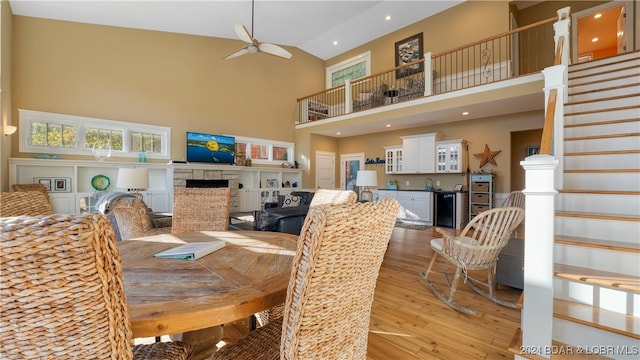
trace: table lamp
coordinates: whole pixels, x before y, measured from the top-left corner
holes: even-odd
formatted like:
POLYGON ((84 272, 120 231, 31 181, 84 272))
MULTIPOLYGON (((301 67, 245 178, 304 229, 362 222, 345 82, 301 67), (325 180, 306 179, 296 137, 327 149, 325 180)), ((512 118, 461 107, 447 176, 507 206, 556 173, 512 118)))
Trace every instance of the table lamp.
POLYGON ((147 168, 119 168, 118 173, 117 183, 117 187, 127 189, 127 191, 139 191, 147 189, 149 186, 149 177, 147 168))
POLYGON ((373 193, 367 189, 370 187, 377 187, 377 172, 369 170, 362 170, 357 172, 356 186, 363 187, 365 188, 360 192, 360 201, 373 201, 373 193))

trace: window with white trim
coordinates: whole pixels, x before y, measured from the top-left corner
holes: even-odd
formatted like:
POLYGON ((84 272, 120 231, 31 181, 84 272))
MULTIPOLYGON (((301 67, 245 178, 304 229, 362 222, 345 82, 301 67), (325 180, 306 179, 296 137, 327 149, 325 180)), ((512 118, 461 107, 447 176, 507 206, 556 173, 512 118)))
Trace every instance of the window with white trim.
POLYGON ((334 65, 330 66, 326 68, 326 84, 327 88, 343 84, 347 79, 354 80, 371 74, 371 52, 368 51, 334 65))
POLYGON ((111 156, 118 157, 137 157, 141 151, 145 151, 148 159, 170 159, 170 148, 171 128, 159 126, 69 115, 19 109, 19 119, 20 133, 25 135, 20 137, 19 146, 19 152, 34 153, 85 155, 93 155, 94 148, 111 148, 111 156))
POLYGON ((280 165, 283 163, 288 162, 292 163, 294 158, 294 143, 262 139, 235 136, 236 146, 236 154, 245 154, 246 158, 251 160, 253 164, 265 164, 280 165))

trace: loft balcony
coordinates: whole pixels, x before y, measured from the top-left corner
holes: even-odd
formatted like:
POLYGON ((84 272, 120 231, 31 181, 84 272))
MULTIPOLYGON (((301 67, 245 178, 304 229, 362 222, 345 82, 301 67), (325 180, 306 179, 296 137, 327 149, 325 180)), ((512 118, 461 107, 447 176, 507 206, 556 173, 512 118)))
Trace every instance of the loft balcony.
POLYGON ((553 24, 558 19, 554 17, 533 24, 437 54, 425 53, 422 59, 362 78, 347 81, 343 84, 298 99, 299 118, 295 128, 313 128, 312 132, 336 137, 336 131, 340 131, 340 136, 352 136, 366 133, 382 131, 377 125, 391 121, 396 129, 463 120, 462 110, 472 108, 473 118, 542 109, 544 105, 542 69, 554 64, 554 37, 553 24))

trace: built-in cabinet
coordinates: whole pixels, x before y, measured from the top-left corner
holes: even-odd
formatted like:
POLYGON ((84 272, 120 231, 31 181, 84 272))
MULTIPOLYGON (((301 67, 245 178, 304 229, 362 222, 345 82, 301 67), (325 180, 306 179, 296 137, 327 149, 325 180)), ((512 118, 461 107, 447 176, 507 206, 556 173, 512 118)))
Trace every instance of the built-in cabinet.
MULTIPOLYGON (((118 191, 127 191, 116 187, 119 168, 147 167, 149 174, 149 188, 140 191, 146 204, 155 212, 171 212, 174 181, 174 165, 155 163, 143 163, 104 161, 10 158, 9 163, 9 184, 42 182, 50 186, 49 198, 55 212, 67 214, 97 212, 95 205, 97 201, 105 192, 118 191)), ((302 170, 286 168, 244 167, 228 166, 238 172, 238 207, 233 206, 233 211, 250 211, 262 209, 265 203, 277 201, 277 195, 284 195, 302 187, 302 170)), ((207 166, 207 170, 226 170, 225 166, 198 165, 199 169, 207 166)), ((189 164, 180 164, 179 169, 191 168, 189 164)))
POLYGON ((436 173, 461 173, 467 169, 468 147, 466 141, 461 139, 454 140, 440 141, 436 142, 436 173))
POLYGON ((437 133, 430 133, 432 134, 427 134, 407 136, 402 137, 403 143, 403 166, 402 173, 408 174, 415 173, 435 173, 435 145, 438 138, 437 133))
POLYGON ((162 212, 171 212, 172 172, 169 166, 164 164, 76 160, 10 158, 9 163, 9 186, 18 183, 44 183, 49 189, 49 198, 55 212, 67 214, 97 212, 95 205, 97 199, 107 191, 117 191, 118 168, 127 168, 140 167, 147 168, 149 172, 149 188, 141 192, 145 202, 153 211, 162 212))
POLYGON ((403 173, 403 146, 384 146, 385 152, 385 173, 390 174, 403 173))
POLYGON ((378 199, 393 198, 397 200, 401 206, 398 216, 399 219, 418 221, 429 225, 433 225, 433 193, 426 191, 408 191, 386 190, 375 190, 378 199))
POLYGON ((238 211, 244 212, 264 209, 265 203, 277 202, 279 195, 286 195, 301 188, 302 180, 302 170, 298 169, 278 168, 266 168, 246 167, 241 170, 239 174, 239 181, 238 200, 239 206, 238 211))
POLYGON ((469 195, 469 221, 482 212, 494 208, 495 174, 484 174, 470 174, 469 195))

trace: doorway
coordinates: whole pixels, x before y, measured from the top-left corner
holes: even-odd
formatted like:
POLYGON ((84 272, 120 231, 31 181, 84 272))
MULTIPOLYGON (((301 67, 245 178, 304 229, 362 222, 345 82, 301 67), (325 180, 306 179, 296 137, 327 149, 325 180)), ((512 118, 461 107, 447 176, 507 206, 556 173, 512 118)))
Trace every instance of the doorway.
POLYGON ((329 152, 325 152, 317 151, 316 154, 315 182, 316 188, 333 189, 335 188, 335 153, 329 152))
POLYGON ((631 1, 612 1, 612 2, 574 13, 571 20, 571 32, 576 35, 572 37, 572 64, 613 56, 633 50, 633 9, 631 1))
POLYGON ((510 147, 511 154, 510 163, 511 172, 510 177, 510 186, 509 191, 523 190, 525 187, 525 173, 524 169, 520 163, 522 161, 528 156, 537 153, 536 151, 540 146, 542 135, 542 129, 534 129, 530 130, 518 131, 511 132, 510 147))
POLYGON ((355 153, 351 154, 345 154, 341 155, 340 160, 341 164, 340 169, 341 174, 340 187, 342 189, 348 190, 352 190, 358 193, 356 185, 357 171, 364 169, 364 162, 365 160, 364 153, 355 153))

